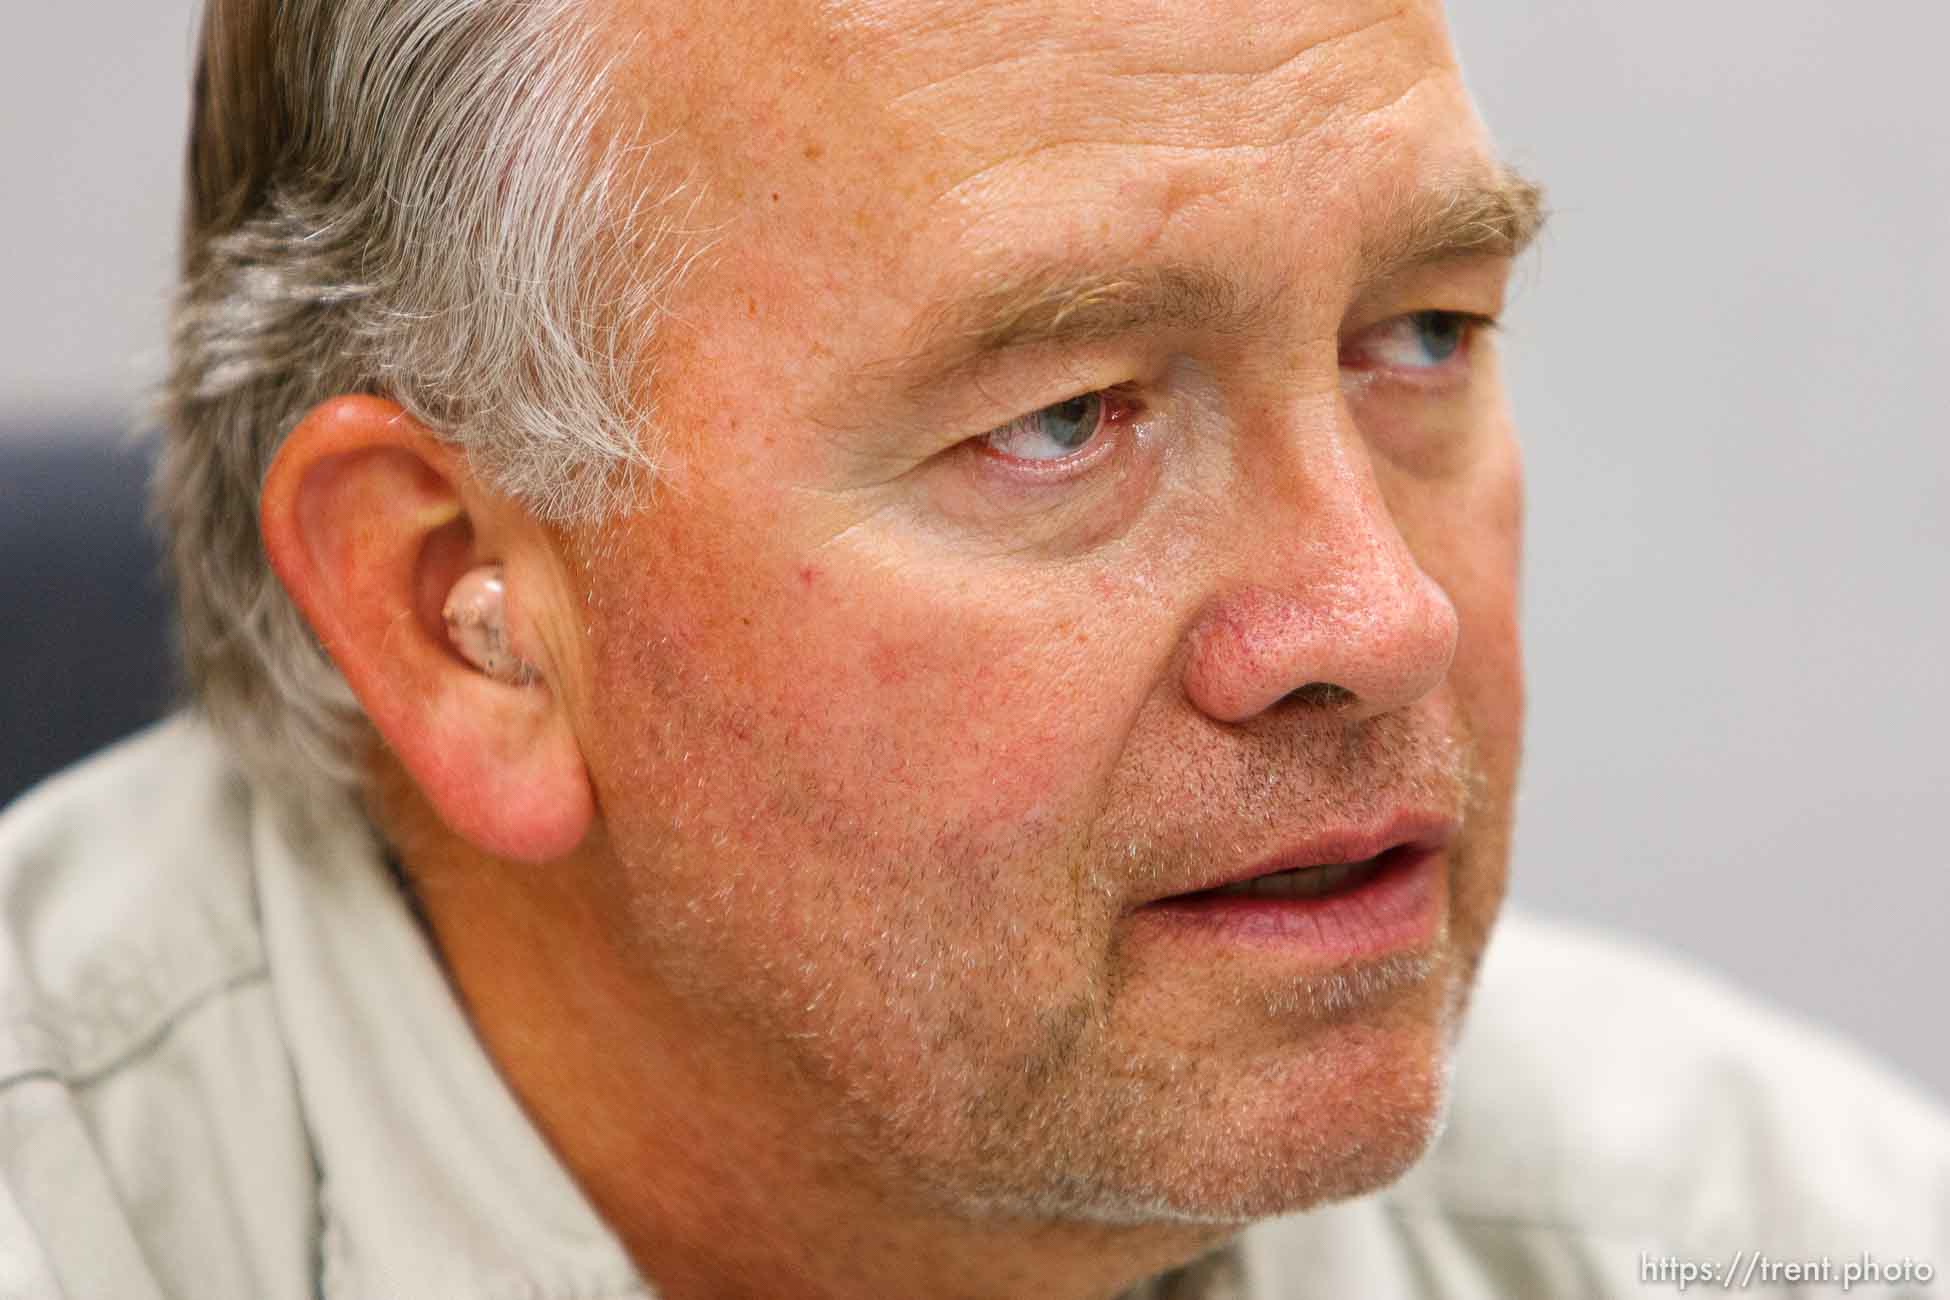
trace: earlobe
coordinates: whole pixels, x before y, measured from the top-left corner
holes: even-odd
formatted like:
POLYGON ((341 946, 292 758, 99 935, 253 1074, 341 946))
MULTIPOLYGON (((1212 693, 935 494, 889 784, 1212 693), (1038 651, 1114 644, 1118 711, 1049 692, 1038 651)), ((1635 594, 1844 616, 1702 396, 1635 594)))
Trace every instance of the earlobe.
POLYGON ((583 840, 594 817, 593 794, 574 732, 541 647, 550 641, 531 620, 556 605, 541 588, 560 579, 547 536, 522 510, 475 483, 462 458, 393 403, 370 397, 341 397, 314 409, 287 438, 267 475, 260 500, 260 527, 274 570, 420 794, 451 831, 493 857, 535 863, 565 856, 583 840))

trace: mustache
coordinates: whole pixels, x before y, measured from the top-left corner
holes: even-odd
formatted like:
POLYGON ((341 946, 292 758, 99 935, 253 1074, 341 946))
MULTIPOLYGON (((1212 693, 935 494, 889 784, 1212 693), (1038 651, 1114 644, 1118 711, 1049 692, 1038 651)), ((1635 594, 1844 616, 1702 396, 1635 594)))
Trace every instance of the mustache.
POLYGON ((1487 800, 1487 779, 1478 762, 1478 746, 1464 718, 1397 713, 1350 722, 1330 715, 1282 725, 1221 732, 1205 729, 1125 756, 1132 771, 1119 778, 1119 789, 1147 792, 1144 801, 1115 811, 1099 823, 1093 860, 1104 874, 1098 888, 1114 895, 1155 894, 1198 874, 1194 865, 1223 861, 1256 862, 1296 841, 1337 829, 1383 825, 1403 809, 1449 815, 1467 827, 1487 800))

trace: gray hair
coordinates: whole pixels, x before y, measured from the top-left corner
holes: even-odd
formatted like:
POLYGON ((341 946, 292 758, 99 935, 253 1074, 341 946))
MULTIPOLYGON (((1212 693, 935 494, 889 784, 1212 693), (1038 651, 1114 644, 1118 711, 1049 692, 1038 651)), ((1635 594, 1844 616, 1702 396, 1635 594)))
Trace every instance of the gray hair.
POLYGON ((182 658, 190 689, 251 770, 300 806, 356 790, 371 731, 352 695, 269 569, 255 522, 262 479, 282 440, 312 407, 338 393, 383 394, 464 453, 473 469, 549 523, 586 523, 613 511, 653 468, 645 348, 680 262, 669 250, 677 232, 641 177, 644 149, 607 135, 606 99, 616 55, 604 60, 581 0, 208 0, 192 107, 182 268, 162 410, 166 436, 154 494, 176 590, 182 658))

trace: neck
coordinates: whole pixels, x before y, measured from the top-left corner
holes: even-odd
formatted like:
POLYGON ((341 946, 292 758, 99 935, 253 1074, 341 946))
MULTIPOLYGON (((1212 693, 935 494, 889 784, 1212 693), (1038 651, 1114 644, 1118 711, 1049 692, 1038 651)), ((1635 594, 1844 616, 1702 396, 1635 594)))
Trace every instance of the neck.
POLYGON ((1115 1226, 955 1214, 895 1185, 844 1144, 802 1079, 780 1061, 724 1050, 721 1026, 695 1024, 651 982, 637 977, 596 902, 603 867, 597 852, 537 869, 495 862, 474 853, 429 819, 386 818, 423 914, 478 1036, 512 1090, 644 1274, 667 1300, 754 1296, 851 1297, 875 1295, 1107 1297, 1210 1248, 1230 1230, 1204 1225, 1115 1226))

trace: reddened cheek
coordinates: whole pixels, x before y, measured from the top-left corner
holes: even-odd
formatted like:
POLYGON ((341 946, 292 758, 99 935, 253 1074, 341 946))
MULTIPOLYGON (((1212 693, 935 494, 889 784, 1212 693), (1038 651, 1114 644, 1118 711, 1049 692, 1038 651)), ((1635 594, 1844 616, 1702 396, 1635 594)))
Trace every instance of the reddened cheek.
POLYGON ((609 648, 598 668, 597 697, 619 702, 592 722, 617 742, 597 781, 606 789, 665 792, 683 834, 765 837, 788 825, 813 822, 834 852, 852 852, 868 826, 903 823, 909 809, 931 839, 971 845, 1022 832, 1026 822, 1057 806, 1075 807, 1103 767, 1102 693, 1122 680, 1091 656, 1110 653, 1081 624, 1028 595, 824 551, 815 561, 785 548, 736 574, 695 575, 679 589, 652 579, 634 597, 607 602, 600 638, 609 648), (639 718, 625 715, 644 700, 639 718))

